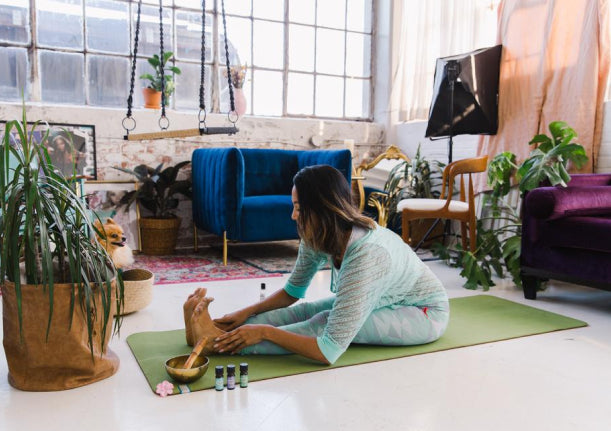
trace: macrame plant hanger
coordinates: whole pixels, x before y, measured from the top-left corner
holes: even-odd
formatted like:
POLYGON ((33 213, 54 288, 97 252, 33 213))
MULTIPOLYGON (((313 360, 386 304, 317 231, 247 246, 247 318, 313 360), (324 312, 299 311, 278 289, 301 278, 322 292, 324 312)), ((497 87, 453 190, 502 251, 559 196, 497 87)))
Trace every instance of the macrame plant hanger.
MULTIPOLYGON (((232 135, 238 132, 236 124, 239 117, 235 110, 235 104, 229 56, 224 0, 221 0, 224 35, 224 45, 226 57, 227 78, 230 102, 230 110, 227 115, 233 126, 225 127, 207 127, 206 122, 207 113, 205 102, 205 90, 204 86, 205 78, 205 0, 202 0, 202 23, 201 46, 201 65, 199 99, 198 128, 168 131, 169 121, 164 110, 166 105, 164 64, 161 68, 161 115, 159 121, 160 132, 129 134, 136 126, 136 122, 132 115, 133 95, 135 83, 136 62, 140 28, 141 4, 143 0, 138 0, 137 16, 132 61, 130 92, 127 101, 127 113, 122 123, 125 133, 124 140, 148 140, 222 134, 232 135)), ((164 60, 163 14, 162 0, 159 0, 160 46, 160 61, 164 60)))

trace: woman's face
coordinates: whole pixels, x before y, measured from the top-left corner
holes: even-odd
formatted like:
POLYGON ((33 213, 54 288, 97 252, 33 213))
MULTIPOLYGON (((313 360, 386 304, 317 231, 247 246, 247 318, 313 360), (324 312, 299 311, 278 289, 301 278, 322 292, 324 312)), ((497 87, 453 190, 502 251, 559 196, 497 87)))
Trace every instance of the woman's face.
POLYGON ((299 203, 298 198, 297 191, 295 186, 293 186, 292 191, 291 193, 292 197, 293 210, 291 215, 291 219, 295 221, 298 221, 299 213, 299 203))

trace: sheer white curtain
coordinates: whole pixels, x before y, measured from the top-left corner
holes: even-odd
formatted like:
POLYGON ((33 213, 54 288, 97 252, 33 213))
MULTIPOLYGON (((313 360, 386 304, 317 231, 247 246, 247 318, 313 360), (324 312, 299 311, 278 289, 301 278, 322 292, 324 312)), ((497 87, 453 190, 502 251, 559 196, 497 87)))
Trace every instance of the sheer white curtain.
POLYGON ((393 5, 393 16, 391 78, 392 82, 389 112, 390 124, 394 123, 427 118, 433 90, 433 81, 436 58, 468 52, 474 49, 495 45, 497 28, 497 0, 396 0, 393 5))

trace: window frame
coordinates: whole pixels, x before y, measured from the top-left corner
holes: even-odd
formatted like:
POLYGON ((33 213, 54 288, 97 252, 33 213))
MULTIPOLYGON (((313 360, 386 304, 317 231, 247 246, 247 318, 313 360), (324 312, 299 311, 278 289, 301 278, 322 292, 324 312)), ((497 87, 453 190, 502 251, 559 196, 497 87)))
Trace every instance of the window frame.
MULTIPOLYGON (((284 8, 284 16, 282 21, 254 16, 254 0, 249 0, 249 15, 234 14, 227 12, 227 17, 250 19, 250 59, 256 51, 253 44, 255 21, 281 23, 283 30, 283 59, 281 69, 251 65, 247 68, 247 79, 253 79, 255 71, 270 71, 279 72, 282 77, 282 112, 278 118, 303 118, 366 121, 373 121, 374 97, 376 13, 376 0, 365 0, 365 6, 371 6, 371 19, 369 32, 348 29, 348 8, 351 0, 345 0, 344 28, 340 29, 318 25, 318 8, 320 0, 314 2, 314 24, 306 24, 289 19, 290 0, 283 0, 284 8), (316 37, 320 28, 343 32, 344 46, 343 74, 316 72, 316 58, 318 45, 316 37), (314 68, 312 72, 289 69, 289 27, 293 24, 314 28, 314 68), (343 87, 342 112, 333 117, 316 115, 316 93, 318 76, 328 76, 342 79, 343 87), (313 76, 312 114, 296 114, 288 112, 289 73, 300 73, 313 76), (346 70, 348 34, 353 33, 370 37, 369 73, 366 77, 351 77, 346 70), (369 83, 369 91, 362 94, 363 100, 368 97, 368 110, 360 117, 350 117, 346 115, 347 98, 346 94, 347 82, 349 78, 355 78, 369 83)), ((37 7, 37 0, 30 0, 28 5, 30 43, 10 42, 0 42, 0 47, 16 47, 27 48, 30 73, 25 98, 33 102, 42 102, 39 56, 41 52, 73 53, 82 55, 84 75, 84 86, 85 104, 80 106, 103 107, 121 109, 121 106, 93 104, 90 97, 88 56, 96 56, 129 59, 130 70, 132 61, 133 39, 138 0, 111 0, 114 2, 126 4, 129 18, 127 25, 130 35, 129 53, 111 53, 102 50, 90 49, 87 45, 87 0, 81 0, 83 34, 83 48, 60 48, 41 45, 38 41, 37 21, 40 13, 37 7)), ((212 17, 210 45, 213 54, 211 59, 206 58, 206 66, 210 67, 210 88, 205 88, 210 95, 208 111, 214 113, 220 113, 220 82, 225 64, 220 63, 219 41, 222 28, 221 0, 210 0, 206 6, 206 14, 212 17)), ((176 0, 164 0, 163 9, 170 9, 171 22, 167 23, 164 18, 164 27, 169 24, 172 30, 172 50, 177 53, 177 35, 176 18, 178 12, 201 12, 201 8, 178 5, 176 0)), ((253 112, 255 82, 249 88, 249 107, 247 113, 253 112)), ((174 58, 172 63, 187 63, 201 65, 199 59, 174 58)), ((160 7, 154 2, 143 0, 142 6, 160 7)), ((137 54, 137 60, 146 60, 147 55, 137 54)), ((176 103, 174 97, 168 109, 173 109, 176 103)), ((129 76, 126 82, 129 90, 130 81, 129 76)), ((191 111, 182 108, 177 111, 191 111)), ((193 110, 197 110, 200 106, 194 106, 193 110)))

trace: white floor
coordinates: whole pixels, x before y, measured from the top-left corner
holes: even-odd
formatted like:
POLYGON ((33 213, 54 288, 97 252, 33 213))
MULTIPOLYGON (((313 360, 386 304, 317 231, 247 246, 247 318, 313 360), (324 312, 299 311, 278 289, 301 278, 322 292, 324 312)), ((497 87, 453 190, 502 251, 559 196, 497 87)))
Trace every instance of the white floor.
MULTIPOLYGON (((282 287, 285 277, 196 284, 156 286, 153 303, 145 309, 125 318, 120 338, 113 338, 111 347, 121 358, 118 374, 101 382, 73 390, 51 393, 29 393, 16 390, 8 385, 6 359, 0 354, 0 431, 45 430, 224 430, 419 430, 611 430, 611 293, 562 283, 554 284, 535 301, 524 300, 521 292, 506 284, 491 288, 491 294, 584 320, 589 323, 588 327, 394 360, 250 383, 247 389, 217 392, 209 390, 163 398, 152 394, 124 338, 135 332, 182 328, 182 301, 196 287, 205 286, 216 300, 210 307, 214 317, 259 299, 259 283, 266 282, 270 292, 282 287)), ((433 261, 430 265, 444 282, 451 297, 482 294, 464 289, 457 270, 433 261)), ((328 292, 329 271, 321 271, 308 292, 308 300, 326 296, 328 292)))

